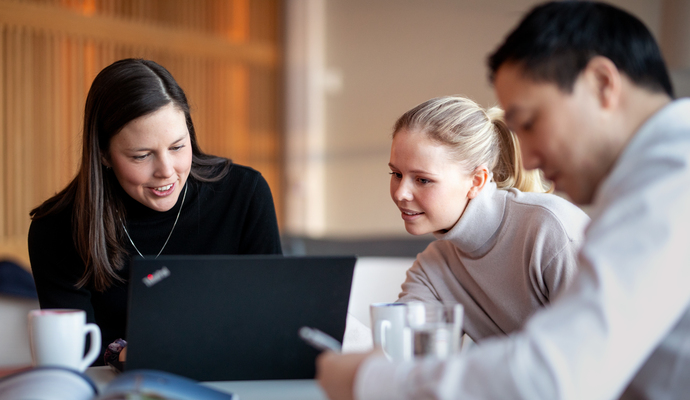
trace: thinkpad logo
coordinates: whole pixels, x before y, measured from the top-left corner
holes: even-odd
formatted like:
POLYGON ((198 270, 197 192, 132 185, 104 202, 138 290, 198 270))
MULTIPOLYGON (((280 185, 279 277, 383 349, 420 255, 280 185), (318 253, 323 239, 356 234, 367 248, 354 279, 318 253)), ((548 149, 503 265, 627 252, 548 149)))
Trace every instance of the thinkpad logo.
POLYGON ((156 284, 162 280, 170 276, 171 273, 167 267, 163 266, 162 268, 156 271, 151 274, 149 274, 142 279, 143 283, 148 287, 150 287, 156 284))

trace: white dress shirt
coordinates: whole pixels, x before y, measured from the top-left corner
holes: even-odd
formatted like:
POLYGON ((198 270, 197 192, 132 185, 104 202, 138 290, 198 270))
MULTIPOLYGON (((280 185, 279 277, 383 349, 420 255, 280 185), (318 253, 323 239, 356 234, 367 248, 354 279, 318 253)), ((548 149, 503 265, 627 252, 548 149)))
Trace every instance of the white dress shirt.
POLYGON ((358 370, 354 393, 358 400, 381 399, 574 399, 683 399, 690 395, 690 99, 672 102, 646 121, 632 139, 597 192, 591 213, 592 219, 579 257, 580 268, 572 284, 548 307, 534 315, 521 331, 506 338, 487 339, 480 345, 444 362, 431 360, 395 364, 378 357, 370 357, 358 370))

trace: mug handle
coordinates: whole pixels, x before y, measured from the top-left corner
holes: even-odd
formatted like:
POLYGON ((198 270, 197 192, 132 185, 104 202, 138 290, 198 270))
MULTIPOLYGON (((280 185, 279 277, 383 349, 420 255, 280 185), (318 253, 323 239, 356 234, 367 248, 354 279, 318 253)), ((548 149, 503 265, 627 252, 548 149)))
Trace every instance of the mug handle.
POLYGON ((92 323, 87 323, 84 327, 84 334, 90 334, 91 336, 90 348, 88 352, 83 359, 80 365, 80 371, 85 371, 96 359, 99 356, 101 348, 101 333, 99 328, 96 324, 92 323))
POLYGON ((386 320, 382 320, 381 322, 380 320, 380 328, 379 330, 381 347, 385 356, 390 360, 391 358, 386 349, 387 345, 387 336, 388 332, 392 327, 392 325, 390 321, 386 320))

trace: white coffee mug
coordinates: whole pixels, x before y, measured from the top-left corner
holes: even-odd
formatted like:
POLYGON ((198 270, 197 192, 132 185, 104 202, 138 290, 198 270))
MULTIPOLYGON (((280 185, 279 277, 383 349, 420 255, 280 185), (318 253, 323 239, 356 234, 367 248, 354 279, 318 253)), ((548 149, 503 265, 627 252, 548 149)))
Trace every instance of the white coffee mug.
POLYGON ((28 315, 30 343, 33 366, 61 366, 82 372, 93 363, 100 353, 101 347, 101 335, 99 327, 95 324, 86 322, 86 314, 84 310, 70 309, 48 309, 44 310, 31 310, 28 315), (86 334, 90 334, 90 348, 85 356, 84 353, 86 334))
POLYGON ((370 305, 371 321, 372 331, 374 346, 382 349, 385 355, 390 359, 396 361, 402 361, 411 359, 411 339, 410 332, 406 322, 406 305, 403 303, 375 303, 370 305))

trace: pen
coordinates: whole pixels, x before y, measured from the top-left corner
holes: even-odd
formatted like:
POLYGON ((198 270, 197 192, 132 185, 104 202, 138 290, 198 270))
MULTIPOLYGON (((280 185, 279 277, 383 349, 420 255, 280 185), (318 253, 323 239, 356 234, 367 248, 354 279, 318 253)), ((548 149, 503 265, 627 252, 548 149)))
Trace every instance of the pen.
POLYGON ((330 350, 336 352, 341 352, 341 344, 336 339, 321 331, 317 329, 304 326, 299 329, 299 336, 308 343, 312 346, 319 350, 330 350))

